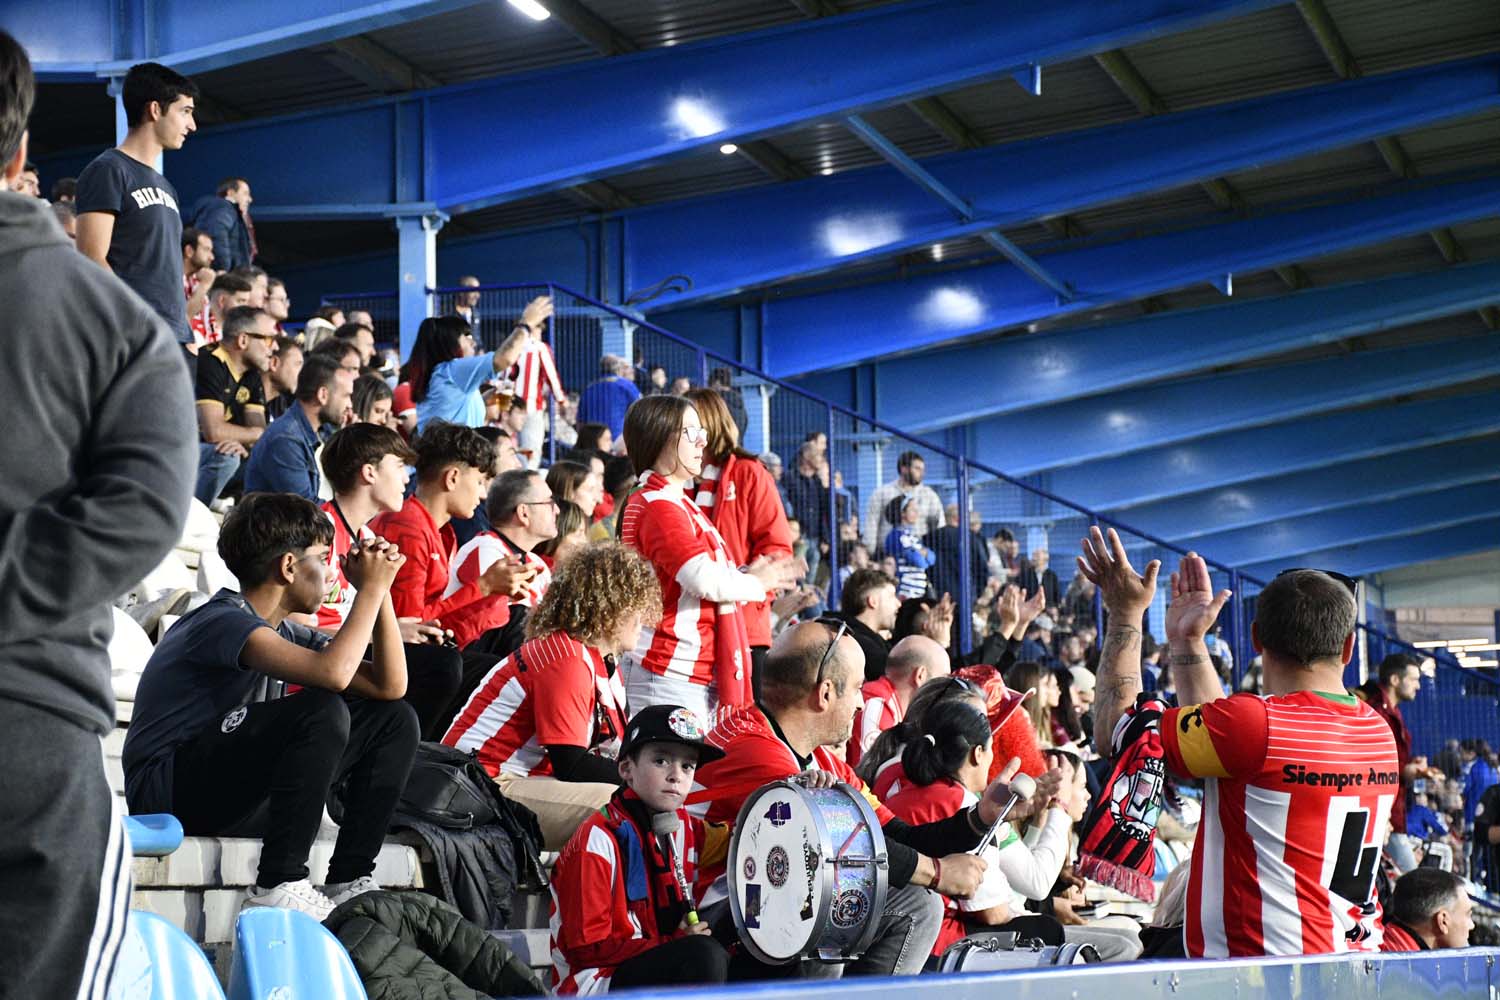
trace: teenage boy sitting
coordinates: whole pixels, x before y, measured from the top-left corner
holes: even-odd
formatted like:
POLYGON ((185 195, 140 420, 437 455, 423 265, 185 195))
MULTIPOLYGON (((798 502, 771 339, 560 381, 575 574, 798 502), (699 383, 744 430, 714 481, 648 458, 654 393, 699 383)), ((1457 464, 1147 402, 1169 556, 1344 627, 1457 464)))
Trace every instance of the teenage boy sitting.
MULTIPOLYGON (((442 629, 445 616, 494 594, 513 596, 523 592, 534 571, 514 558, 497 559, 476 579, 449 593, 450 566, 458 547, 451 520, 470 517, 483 498, 496 455, 492 443, 472 428, 435 420, 429 423, 414 443, 418 486, 399 511, 379 515, 371 525, 376 534, 398 545, 407 559, 391 590, 395 613, 442 629)), ((465 657, 464 677, 454 698, 440 714, 439 726, 447 723, 498 657, 485 654, 465 657)))
POLYGON ((705 731, 691 710, 670 704, 645 707, 627 725, 617 766, 626 786, 576 831, 556 862, 552 878, 551 935, 558 994, 591 994, 632 987, 724 983, 728 974, 728 954, 694 912, 698 866, 727 856, 728 838, 724 826, 709 826, 688 814, 683 804, 699 765, 722 757, 724 752, 704 742, 705 731), (675 814, 674 833, 657 835, 654 820, 662 814, 675 814))
MULTIPOLYGON (((377 537, 368 525, 379 514, 400 511, 409 477, 407 466, 417 457, 397 432, 383 426, 359 422, 336 432, 322 449, 321 464, 335 496, 320 507, 334 526, 328 569, 331 585, 316 616, 318 629, 335 634, 347 620, 357 592, 343 571, 342 562, 359 538, 361 546, 377 537)), ((463 658, 448 642, 449 634, 434 621, 411 617, 399 619, 409 677, 406 699, 416 711, 424 738, 437 739, 448 719, 440 715, 457 693, 463 658)))
POLYGON ((218 551, 241 582, 241 594, 224 589, 173 627, 156 648, 143 673, 123 754, 127 796, 131 812, 173 812, 189 835, 219 836, 246 825, 265 807, 264 835, 258 875, 245 903, 296 909, 322 920, 339 902, 378 887, 370 874, 410 770, 418 741, 417 716, 403 698, 407 683, 405 660, 388 588, 405 559, 392 545, 375 538, 347 555, 343 572, 359 590, 343 626, 333 638, 287 620, 289 615, 315 613, 328 589, 326 567, 334 530, 315 504, 290 494, 251 494, 245 496, 222 523, 218 551), (337 780, 346 784, 344 816, 322 893, 309 882, 307 863, 330 786, 337 780), (300 691, 284 696, 285 684, 300 685, 300 691), (373 658, 361 660, 373 638, 373 658))

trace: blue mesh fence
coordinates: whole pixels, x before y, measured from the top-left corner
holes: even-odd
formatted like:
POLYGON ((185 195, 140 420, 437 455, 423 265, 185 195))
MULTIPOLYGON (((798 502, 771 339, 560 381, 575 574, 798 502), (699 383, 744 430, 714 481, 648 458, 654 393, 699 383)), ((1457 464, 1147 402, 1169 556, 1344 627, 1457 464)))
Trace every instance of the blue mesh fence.
MULTIPOLYGON (((1075 635, 1082 644, 1096 646, 1105 619, 1091 588, 1077 573, 1074 558, 1090 524, 1115 526, 1136 568, 1160 558, 1163 565, 1145 627, 1155 645, 1164 645, 1169 578, 1184 550, 1137 532, 995 469, 830 403, 683 339, 631 312, 554 285, 488 285, 433 290, 429 304, 439 314, 464 306, 478 315, 477 336, 485 350, 499 346, 532 297, 550 293, 556 302, 556 316, 546 333, 565 392, 572 397, 600 378, 604 355, 621 357, 635 366, 629 375, 644 394, 711 385, 723 395, 741 431, 741 445, 762 456, 778 479, 790 515, 799 523, 800 547, 827 607, 838 607, 842 583, 851 571, 867 565, 892 569, 910 593, 925 588, 933 599, 949 594, 956 607, 953 641, 965 652, 979 646, 996 624, 995 602, 1006 583, 1048 590, 1047 613, 1054 634, 1075 635), (909 495, 913 503, 891 505, 909 495)), ((1500 683, 1443 655, 1427 663, 1421 694, 1404 709, 1418 752, 1435 754, 1446 738, 1482 737, 1500 747, 1500 683)), ((1214 587, 1234 591, 1210 639, 1211 652, 1220 660, 1225 690, 1264 690, 1249 632, 1262 582, 1209 560, 1214 587)), ((1420 652, 1378 628, 1361 624, 1360 639, 1346 678, 1353 687, 1390 651, 1420 652)), ((382 342, 397 341, 397 300, 394 293, 328 296, 324 303, 370 312, 382 342)))

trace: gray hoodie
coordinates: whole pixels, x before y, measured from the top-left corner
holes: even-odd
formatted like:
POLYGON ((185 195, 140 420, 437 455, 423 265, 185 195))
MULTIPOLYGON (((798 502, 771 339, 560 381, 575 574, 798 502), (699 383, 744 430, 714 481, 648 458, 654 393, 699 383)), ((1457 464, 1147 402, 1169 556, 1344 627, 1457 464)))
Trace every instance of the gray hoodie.
POLYGON ((181 349, 162 320, 124 284, 73 248, 43 200, 0 191, 0 514, 0 698, 25 702, 100 734, 114 726, 114 703, 106 645, 113 631, 109 603, 153 569, 180 538, 196 471, 197 441, 190 384, 181 349))

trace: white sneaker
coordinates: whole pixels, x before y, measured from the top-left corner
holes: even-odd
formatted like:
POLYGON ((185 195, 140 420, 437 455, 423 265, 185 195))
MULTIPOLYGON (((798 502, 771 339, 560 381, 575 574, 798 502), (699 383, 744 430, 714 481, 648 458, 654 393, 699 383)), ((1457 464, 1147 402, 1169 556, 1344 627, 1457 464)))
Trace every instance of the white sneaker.
POLYGON ((335 909, 335 903, 326 895, 315 888, 308 879, 304 879, 284 883, 269 889, 254 885, 248 891, 244 906, 267 906, 295 910, 308 915, 321 922, 335 909))
POLYGON ((330 883, 324 887, 323 893, 327 895, 335 907, 357 896, 370 891, 379 891, 381 887, 372 876, 366 875, 350 882, 340 883, 330 883))

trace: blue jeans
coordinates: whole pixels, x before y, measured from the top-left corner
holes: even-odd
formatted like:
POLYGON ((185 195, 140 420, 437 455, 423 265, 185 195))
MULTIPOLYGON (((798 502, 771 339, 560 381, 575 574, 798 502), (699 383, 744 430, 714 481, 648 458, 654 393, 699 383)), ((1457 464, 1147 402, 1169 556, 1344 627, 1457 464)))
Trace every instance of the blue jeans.
POLYGON ((214 444, 200 443, 200 462, 194 494, 195 498, 207 505, 217 498, 239 469, 242 460, 238 457, 219 453, 214 444))

